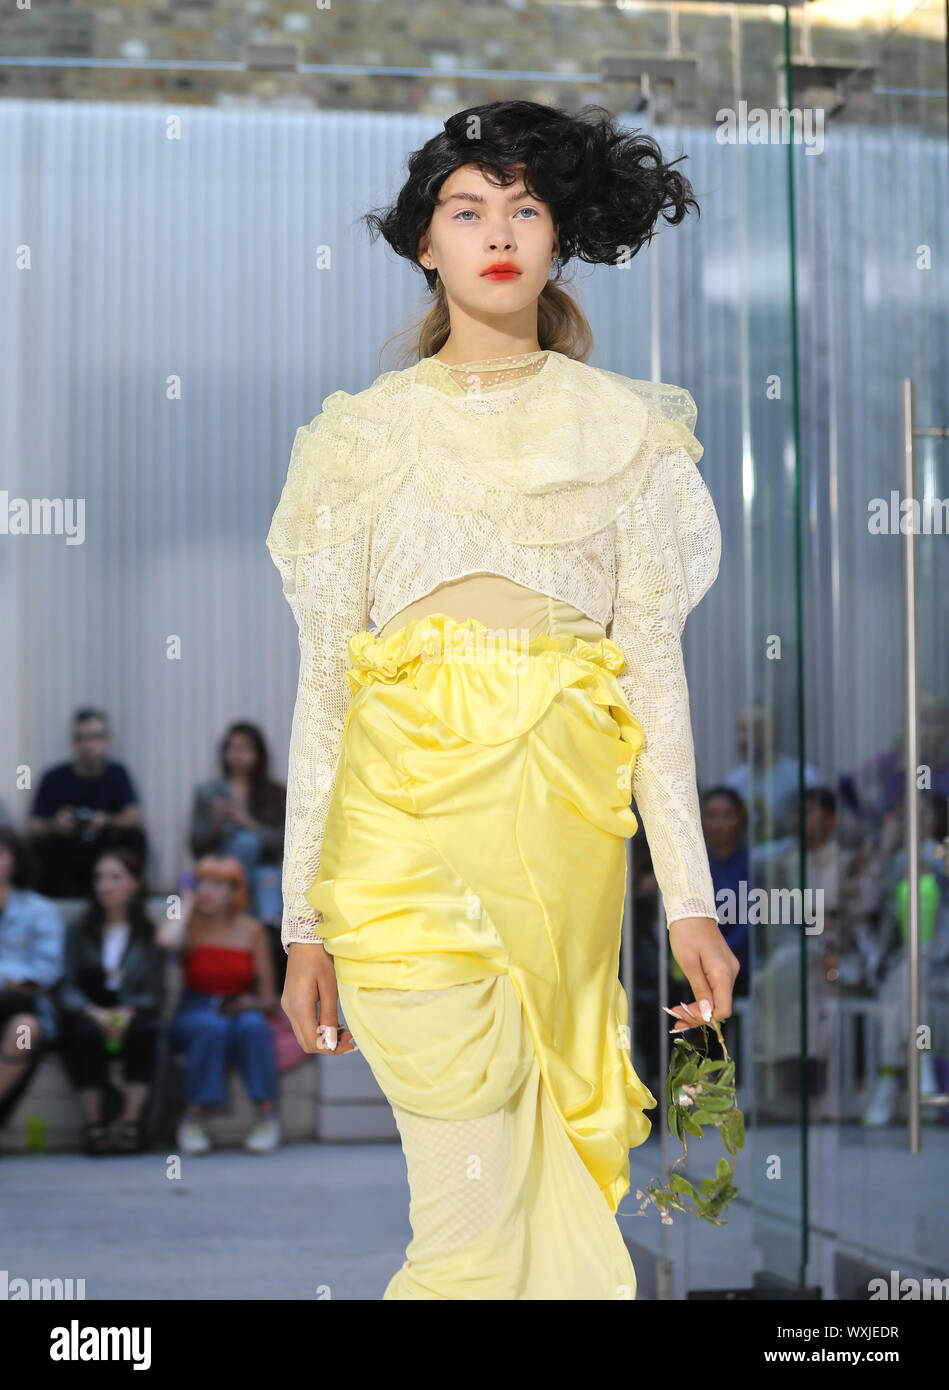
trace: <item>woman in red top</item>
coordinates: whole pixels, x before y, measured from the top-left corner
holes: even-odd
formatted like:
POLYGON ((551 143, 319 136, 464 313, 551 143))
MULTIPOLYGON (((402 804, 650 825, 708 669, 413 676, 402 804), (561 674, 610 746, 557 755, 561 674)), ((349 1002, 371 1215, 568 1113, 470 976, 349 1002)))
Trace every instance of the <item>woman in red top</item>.
POLYGON ((187 1108, 178 1128, 179 1149, 188 1154, 206 1152, 212 1145, 200 1121, 205 1106, 224 1104, 230 1066, 238 1065, 260 1118, 243 1145, 254 1153, 272 1151, 281 1138, 276 1110, 277 1075, 273 1041, 266 1015, 277 1004, 272 961, 265 931, 261 923, 245 913, 249 890, 242 865, 235 858, 207 856, 197 863, 195 900, 187 925, 183 959, 184 987, 171 1027, 172 1046, 187 1051, 187 1108))

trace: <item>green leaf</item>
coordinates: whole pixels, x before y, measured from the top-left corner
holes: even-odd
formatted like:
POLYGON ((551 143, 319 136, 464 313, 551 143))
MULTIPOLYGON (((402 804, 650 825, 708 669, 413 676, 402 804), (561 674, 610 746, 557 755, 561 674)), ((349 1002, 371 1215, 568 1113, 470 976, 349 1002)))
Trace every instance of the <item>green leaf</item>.
POLYGON ((673 1174, 670 1179, 670 1185, 675 1192, 685 1193, 698 1200, 698 1194, 690 1181, 678 1174, 673 1174))
POLYGON ((703 1109, 723 1114, 731 1110, 733 1106, 733 1102, 731 1098, 714 1095, 708 1095, 703 1092, 699 1098, 698 1105, 703 1109))
POLYGON ((722 1136, 726 1146, 734 1150, 742 1148, 744 1144, 744 1123, 742 1111, 736 1109, 731 1112, 722 1126, 722 1136))
POLYGON ((691 1112, 693 1118, 698 1123, 702 1125, 709 1125, 720 1127, 723 1125, 727 1114, 717 1111, 706 1110, 704 1107, 700 1106, 695 1111, 691 1112))
POLYGON ((703 1138, 703 1131, 692 1117, 687 1113, 683 1113, 682 1118, 682 1125, 687 1133, 699 1138, 703 1138))
POLYGON ((718 1162, 716 1166, 716 1179, 721 1180, 726 1179, 730 1180, 732 1171, 731 1166, 726 1158, 722 1157, 718 1162))
POLYGON ((725 1059, 707 1059, 701 1065, 699 1069, 699 1076, 705 1076, 710 1075, 715 1072, 726 1066, 725 1059))
POLYGON ((730 1101, 734 1100, 735 1096, 735 1089, 733 1084, 727 1084, 706 1079, 702 1079, 698 1083, 701 1089, 702 1094, 714 1095, 726 1098, 730 1101))

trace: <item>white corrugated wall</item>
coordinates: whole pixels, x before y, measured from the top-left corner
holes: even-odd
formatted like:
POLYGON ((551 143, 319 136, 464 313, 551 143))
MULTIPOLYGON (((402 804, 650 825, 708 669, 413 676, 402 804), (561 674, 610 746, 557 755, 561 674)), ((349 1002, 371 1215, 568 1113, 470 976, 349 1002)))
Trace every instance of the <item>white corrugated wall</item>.
MULTIPOLYGON (((33 798, 15 782, 17 767, 30 766, 34 789, 44 768, 69 757, 69 719, 81 703, 105 707, 116 729, 113 755, 126 763, 142 797, 153 848, 152 886, 167 888, 184 865, 193 785, 214 772, 217 739, 234 718, 256 720, 269 740, 274 774, 283 780, 298 658, 295 629, 264 543, 295 431, 334 389, 360 390, 380 371, 379 347, 422 303, 424 283, 380 241, 372 245, 357 218, 394 197, 404 176, 405 156, 439 128, 439 121, 396 114, 236 110, 127 104, 0 101, 0 407, 0 486, 14 496, 85 499, 85 540, 73 547, 61 536, 0 537, 0 617, 5 631, 0 803, 22 826, 33 798)), ((699 403, 698 433, 706 448, 702 467, 723 516, 726 561, 687 644, 701 780, 717 779, 733 765, 732 721, 746 694, 744 608, 755 588, 743 566, 742 492, 743 413, 772 361, 788 373, 786 406, 753 426, 752 444, 760 452, 769 433, 780 463, 790 428, 784 150, 758 154, 750 189, 735 148, 719 145, 709 129, 653 130, 669 159, 683 151, 704 215, 659 235, 654 326, 647 252, 628 271, 574 266, 575 286, 597 334, 594 363, 637 376, 660 375, 688 386, 699 403)), ((856 316, 835 324, 849 342, 848 372, 865 382, 853 354, 871 350, 861 339, 858 249, 851 265, 856 316)), ((906 135, 918 165, 946 185, 936 143, 906 135)), ((824 220, 842 185, 844 164, 824 192, 817 182, 809 216, 824 220)), ((782 613, 793 550, 790 535, 779 542, 782 613)), ((873 227, 886 227, 886 188, 876 186, 873 227)))

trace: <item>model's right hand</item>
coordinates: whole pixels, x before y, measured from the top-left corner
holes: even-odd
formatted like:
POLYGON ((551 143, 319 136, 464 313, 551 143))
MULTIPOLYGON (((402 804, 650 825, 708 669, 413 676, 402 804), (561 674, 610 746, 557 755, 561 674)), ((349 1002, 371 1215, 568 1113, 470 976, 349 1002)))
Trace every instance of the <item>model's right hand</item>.
POLYGON ((339 1055, 358 1050, 349 1029, 339 1027, 337 982, 332 958, 322 943, 290 942, 288 949, 288 965, 280 1004, 291 1023, 298 1042, 304 1051, 339 1055), (336 1038, 336 1048, 327 1046, 336 1038), (319 1005, 319 1022, 316 1014, 319 1005))

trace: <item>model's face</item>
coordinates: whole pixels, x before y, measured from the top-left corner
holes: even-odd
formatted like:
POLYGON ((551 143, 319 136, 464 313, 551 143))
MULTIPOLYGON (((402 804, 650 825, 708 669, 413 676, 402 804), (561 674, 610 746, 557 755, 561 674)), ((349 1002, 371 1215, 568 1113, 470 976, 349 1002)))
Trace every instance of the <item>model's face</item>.
POLYGON ((504 318, 535 304, 549 278, 552 262, 559 250, 556 229, 548 204, 527 194, 520 174, 508 187, 500 187, 472 164, 456 169, 442 184, 430 227, 420 242, 419 261, 424 267, 437 269, 449 299, 476 319, 504 318), (504 279, 484 274, 496 262, 510 262, 520 272, 504 279))

